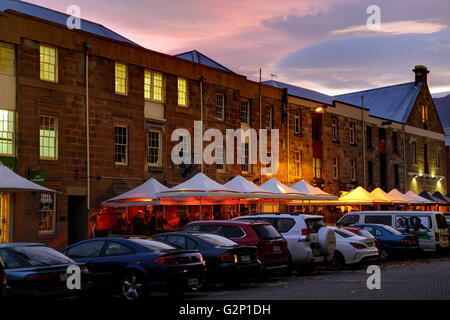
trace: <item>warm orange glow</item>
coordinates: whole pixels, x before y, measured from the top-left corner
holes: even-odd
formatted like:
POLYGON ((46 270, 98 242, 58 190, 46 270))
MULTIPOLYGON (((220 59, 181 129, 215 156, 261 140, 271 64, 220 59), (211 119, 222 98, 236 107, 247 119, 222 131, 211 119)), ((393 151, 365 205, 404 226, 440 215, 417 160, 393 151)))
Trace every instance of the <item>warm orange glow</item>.
POLYGON ((325 112, 325 108, 322 106, 318 106, 314 108, 314 112, 317 113, 323 113, 325 112))

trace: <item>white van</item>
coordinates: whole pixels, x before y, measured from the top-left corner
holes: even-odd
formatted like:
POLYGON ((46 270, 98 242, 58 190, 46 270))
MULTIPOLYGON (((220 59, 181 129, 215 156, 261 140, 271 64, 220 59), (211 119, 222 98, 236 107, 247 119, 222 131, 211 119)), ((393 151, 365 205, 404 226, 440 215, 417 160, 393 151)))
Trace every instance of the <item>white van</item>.
POLYGON ((437 250, 449 248, 449 231, 444 216, 438 212, 414 211, 365 211, 363 212, 351 212, 342 217, 337 223, 338 226, 348 226, 358 224, 379 224, 388 225, 397 229, 402 232, 416 235, 419 240, 419 244, 422 249, 427 252, 433 252, 437 250))

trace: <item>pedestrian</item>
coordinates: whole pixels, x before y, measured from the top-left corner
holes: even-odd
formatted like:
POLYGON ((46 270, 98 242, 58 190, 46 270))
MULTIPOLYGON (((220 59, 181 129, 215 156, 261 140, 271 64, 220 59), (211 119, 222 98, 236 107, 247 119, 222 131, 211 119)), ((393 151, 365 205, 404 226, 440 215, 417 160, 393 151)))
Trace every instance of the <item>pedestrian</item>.
POLYGON ((127 234, 129 223, 128 219, 129 219, 127 212, 122 212, 118 218, 117 221, 117 228, 116 232, 121 235, 123 235, 127 234))
POLYGON ((144 235, 145 231, 145 223, 143 217, 143 213, 140 209, 136 214, 132 220, 133 234, 136 235, 144 235))
POLYGON ((190 222, 189 218, 187 213, 185 213, 181 215, 179 222, 179 228, 183 228, 182 227, 190 222))

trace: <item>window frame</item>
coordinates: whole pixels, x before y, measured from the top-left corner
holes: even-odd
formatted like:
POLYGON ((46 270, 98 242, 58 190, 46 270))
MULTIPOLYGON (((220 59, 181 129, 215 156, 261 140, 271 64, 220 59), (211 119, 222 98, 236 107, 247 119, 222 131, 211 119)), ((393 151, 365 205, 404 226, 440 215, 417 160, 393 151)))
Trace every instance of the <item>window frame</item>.
POLYGON ((314 178, 318 179, 322 179, 322 162, 320 158, 317 158, 313 157, 313 174, 314 178))
POLYGON ((216 100, 215 107, 216 105, 215 111, 215 115, 217 120, 221 120, 221 121, 225 120, 225 114, 226 106, 225 99, 225 95, 221 93, 216 93, 216 100), (218 104, 221 97, 221 101, 222 105, 218 104), (221 117, 219 114, 219 109, 221 113, 221 117))
POLYGON ((333 160, 333 179, 339 179, 339 159, 338 157, 334 157, 333 160))
POLYGON ((266 129, 272 129, 273 127, 273 106, 271 105, 266 105, 265 108, 265 121, 264 125, 266 129))
POLYGON ((293 116, 294 120, 294 134, 299 135, 301 134, 301 121, 300 114, 299 112, 295 112, 293 116))
MULTIPOLYGON (((59 138, 58 140, 59 132, 58 127, 59 121, 58 116, 44 113, 39 115, 39 122, 39 158, 40 160, 57 161, 59 157, 59 138), (41 133, 42 129, 41 126, 42 118, 54 119, 54 127, 55 137, 42 136, 41 133), (53 138, 54 140, 54 151, 55 155, 54 157, 44 156, 43 156, 41 152, 42 144, 41 140, 42 138, 46 138, 48 139, 53 138)), ((46 130, 49 131, 51 130, 46 130)))
POLYGON ((127 125, 121 124, 115 124, 114 127, 114 157, 115 165, 118 166, 128 166, 129 162, 129 129, 127 125), (117 141, 117 135, 116 128, 124 128, 126 131, 126 144, 118 144, 117 141), (117 146, 125 146, 125 162, 117 162, 117 146))
POLYGON ((163 73, 162 72, 149 69, 145 69, 144 72, 144 98, 146 101, 150 101, 154 102, 163 103, 165 102, 165 78, 163 73), (161 75, 161 87, 157 87, 161 89, 161 99, 156 99, 155 96, 155 75, 158 75, 156 74, 161 75), (149 96, 146 96, 146 95, 148 91, 149 96), (149 82, 146 82, 148 78, 149 82), (149 75, 149 78, 146 76, 149 75))
POLYGON ((180 77, 177 77, 177 105, 180 107, 188 107, 189 105, 189 100, 188 102, 189 97, 188 92, 189 88, 188 87, 188 82, 186 78, 182 77, 178 76, 180 77), (184 87, 185 91, 180 91, 180 82, 184 82, 184 87), (180 103, 180 98, 181 98, 180 94, 181 92, 184 96, 184 104, 180 103))
POLYGON ((16 59, 15 55, 16 53, 15 46, 12 44, 0 41, 0 52, 3 48, 8 54, 5 55, 6 57, 9 53, 9 51, 12 51, 12 58, 13 59, 9 60, 11 65, 7 64, 3 64, 2 61, 6 61, 9 59, 0 59, 0 66, 5 66, 5 69, 9 67, 11 68, 11 72, 4 71, 0 71, 0 74, 5 75, 11 76, 15 76, 16 72, 16 59))
POLYGON ((14 157, 16 154, 16 113, 14 110, 4 109, 0 109, 0 114, 5 113, 6 115, 6 119, 0 119, 1 124, 0 128, 6 128, 6 130, 0 130, 0 156, 14 157), (5 142, 5 150, 8 151, 7 149, 9 144, 8 141, 11 141, 11 153, 6 153, 2 152, 3 147, 2 146, 5 142), (12 139, 8 139, 8 135, 12 135, 12 139), (10 124, 12 127, 12 131, 9 131, 10 124), (9 120, 10 115, 12 115, 12 120, 9 120))
POLYGON ((294 154, 294 177, 299 178, 301 178, 302 174, 301 165, 301 152, 299 151, 295 151, 294 154))
POLYGON ((161 130, 155 129, 148 129, 147 132, 147 165, 153 167, 161 167, 162 165, 162 134, 161 130), (155 147, 150 146, 150 133, 157 133, 158 135, 158 148, 157 146, 158 152, 157 156, 158 158, 158 162, 156 163, 152 163, 148 160, 150 160, 150 151, 152 148, 155 149, 155 147))
POLYGON ((354 145, 356 144, 355 133, 355 127, 356 125, 354 121, 351 121, 349 125, 349 141, 350 145, 354 145))
POLYGON ((250 119, 250 100, 248 99, 241 99, 240 104, 240 115, 241 125, 242 123, 250 125, 251 120, 250 119), (243 111, 243 105, 246 105, 246 111, 243 111), (243 114, 246 114, 246 118, 243 122, 243 114))
MULTIPOLYGON (((225 148, 222 146, 217 146, 217 147, 216 151, 220 149, 222 150, 221 152, 222 164, 216 162, 216 170, 219 172, 226 172, 225 157, 225 148)), ((216 159, 218 156, 216 153, 215 155, 216 159)))
POLYGON ((115 61, 114 68, 114 75, 115 91, 114 89, 115 94, 126 96, 128 95, 129 88, 129 78, 128 65, 125 63, 119 61, 115 61), (124 70, 125 78, 119 78, 118 75, 118 66, 124 66, 124 70), (123 80, 125 81, 124 86, 124 92, 118 91, 119 86, 118 82, 118 78, 119 80, 123 80))
MULTIPOLYGON (((39 78, 40 80, 54 83, 58 83, 59 79, 58 53, 58 49, 56 46, 40 43, 39 46, 39 63, 40 61, 39 68, 39 78), (55 54, 55 63, 53 64, 46 62, 42 59, 43 54, 41 51, 42 48, 46 48, 52 50, 54 50, 55 54), (43 68, 43 64, 51 65, 54 66, 54 79, 49 79, 42 76, 43 68)), ((51 72, 46 72, 49 73, 51 72)))
POLYGON ((251 174, 251 164, 249 163, 250 159, 250 144, 249 142, 245 142, 241 144, 241 145, 243 149, 243 153, 242 151, 243 157, 243 162, 241 165, 241 173, 246 174, 251 174))
POLYGON ((39 213, 38 224, 38 235, 40 236, 55 235, 56 233, 56 220, 57 210, 56 195, 53 193, 41 193, 40 196, 42 200, 42 196, 46 195, 51 197, 53 202, 53 209, 51 210, 42 210, 41 207, 38 211, 39 213), (42 218, 45 213, 47 214, 51 213, 51 220, 52 228, 51 230, 45 229, 47 230, 40 230, 41 224, 44 221, 48 219, 42 219, 42 218))
POLYGON ((356 161, 355 159, 351 159, 350 162, 350 175, 351 181, 356 181, 356 161))
POLYGON ((333 142, 337 142, 339 141, 338 130, 338 119, 333 117, 331 125, 332 131, 332 140, 333 142))

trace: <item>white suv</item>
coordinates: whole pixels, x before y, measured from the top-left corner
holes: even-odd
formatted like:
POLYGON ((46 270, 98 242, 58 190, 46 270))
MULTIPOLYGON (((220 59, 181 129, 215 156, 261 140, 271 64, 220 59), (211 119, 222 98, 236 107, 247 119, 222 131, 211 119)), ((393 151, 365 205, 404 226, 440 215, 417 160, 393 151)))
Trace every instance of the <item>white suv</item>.
POLYGON ((309 271, 313 270, 316 264, 331 260, 333 257, 336 246, 336 237, 333 230, 325 226, 322 216, 315 215, 295 214, 259 214, 257 215, 237 217, 233 220, 262 220, 271 223, 283 236, 287 240, 291 266, 301 271, 309 271))

